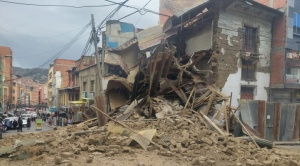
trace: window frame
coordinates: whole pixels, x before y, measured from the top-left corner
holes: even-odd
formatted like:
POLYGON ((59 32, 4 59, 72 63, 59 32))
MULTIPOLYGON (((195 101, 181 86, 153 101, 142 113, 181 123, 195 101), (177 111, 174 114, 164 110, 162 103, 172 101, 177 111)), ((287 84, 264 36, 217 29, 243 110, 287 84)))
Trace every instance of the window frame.
POLYGON ((241 86, 240 89, 240 98, 243 99, 254 100, 255 95, 256 95, 255 93, 256 87, 252 86, 241 86), (252 96, 252 98, 249 98, 249 96, 252 96))
POLYGON ((241 60, 242 65, 241 70, 241 80, 250 81, 256 81, 256 63, 254 61, 250 60, 246 60, 242 58, 241 60))
POLYGON ((243 51, 246 52, 257 52, 258 33, 258 28, 253 27, 245 25, 244 24, 243 31, 243 51))
POLYGON ((298 35, 300 35, 300 13, 298 12, 294 12, 293 17, 293 34, 298 35))

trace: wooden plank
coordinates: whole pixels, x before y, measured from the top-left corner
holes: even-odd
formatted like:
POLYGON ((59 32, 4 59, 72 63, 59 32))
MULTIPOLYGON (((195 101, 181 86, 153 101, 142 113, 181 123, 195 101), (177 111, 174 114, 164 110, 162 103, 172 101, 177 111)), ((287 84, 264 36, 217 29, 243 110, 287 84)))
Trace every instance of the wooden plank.
MULTIPOLYGON (((96 96, 95 99, 95 103, 97 108, 100 109, 102 108, 103 109, 106 111, 106 104, 104 95, 100 95, 102 96, 96 96)), ((99 127, 103 126, 107 123, 107 119, 101 112, 95 111, 97 115, 98 125, 99 127)))
MULTIPOLYGON (((168 53, 161 53, 162 55, 162 61, 160 61, 160 65, 161 64, 157 70, 155 68, 155 72, 156 74, 154 78, 155 81, 154 82, 153 88, 155 91, 156 92, 158 86, 160 81, 159 81, 161 78, 162 72, 163 72, 166 60, 166 58, 170 56, 170 55, 169 51, 168 53)), ((156 63, 158 63, 157 61, 156 63)))
POLYGON ((197 112, 193 110, 192 111, 192 112, 197 114, 201 116, 210 126, 214 128, 214 130, 218 132, 219 134, 224 135, 225 135, 223 131, 215 124, 210 120, 212 119, 210 119, 200 111, 201 112, 197 112))
POLYGON ((150 61, 151 70, 149 74, 150 74, 150 78, 149 82, 150 82, 149 86, 148 97, 150 97, 152 91, 153 79, 154 77, 157 64, 157 62, 158 54, 155 54, 155 55, 154 59, 155 57, 153 64, 152 61, 152 57, 150 61))
POLYGON ((207 88, 213 92, 216 92, 218 96, 219 96, 223 98, 227 98, 230 96, 226 96, 220 92, 212 86, 211 85, 207 85, 207 88))
POLYGON ((243 128, 243 132, 244 130, 248 135, 252 141, 256 146, 258 148, 259 148, 258 144, 256 142, 253 137, 247 129, 240 120, 233 112, 234 111, 230 110, 233 115, 234 118, 235 116, 235 118, 242 127, 243 128))
POLYGON ((293 140, 295 141, 299 141, 300 123, 300 105, 297 105, 296 107, 295 118, 294 129, 293 136, 293 140))
POLYGON ((228 103, 228 101, 224 101, 223 105, 222 106, 222 112, 224 113, 225 117, 226 132, 229 133, 229 121, 227 120, 229 120, 228 116, 228 112, 226 106, 228 103))
POLYGON ((185 110, 187 106, 195 90, 195 85, 194 87, 190 93, 190 95, 184 107, 185 110))
POLYGON ((182 88, 178 88, 180 89, 179 91, 172 82, 167 78, 165 78, 165 80, 176 93, 186 104, 187 102, 187 98, 185 94, 183 93, 182 95, 182 91, 180 91, 181 89, 182 88))
POLYGON ((203 113, 205 115, 207 115, 210 109, 214 99, 215 99, 216 95, 216 93, 217 92, 213 91, 209 98, 209 100, 205 110, 203 113))

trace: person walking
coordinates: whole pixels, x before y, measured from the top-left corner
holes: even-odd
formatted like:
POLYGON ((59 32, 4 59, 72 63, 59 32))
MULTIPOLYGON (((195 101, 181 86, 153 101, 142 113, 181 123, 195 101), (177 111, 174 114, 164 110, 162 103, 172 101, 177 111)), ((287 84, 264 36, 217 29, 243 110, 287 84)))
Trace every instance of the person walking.
POLYGON ((13 124, 14 130, 16 130, 18 125, 18 123, 16 119, 14 119, 13 124))
POLYGON ((23 122, 21 117, 19 117, 18 121, 19 131, 22 132, 23 122))
POLYGON ((31 126, 31 118, 27 118, 27 130, 29 130, 31 126))

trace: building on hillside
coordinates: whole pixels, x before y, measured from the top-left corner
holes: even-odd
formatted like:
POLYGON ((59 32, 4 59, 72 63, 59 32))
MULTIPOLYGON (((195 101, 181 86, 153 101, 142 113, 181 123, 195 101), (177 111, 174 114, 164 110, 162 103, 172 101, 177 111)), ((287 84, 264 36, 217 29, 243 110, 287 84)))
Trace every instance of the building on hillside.
POLYGON ((53 63, 53 64, 50 65, 50 68, 48 74, 48 106, 58 108, 60 105, 60 100, 59 93, 58 89, 67 87, 69 83, 69 79, 68 70, 75 66, 75 62, 74 60, 60 59, 55 59, 53 63))
POLYGON ((273 31, 272 49, 271 58, 271 71, 270 94, 270 101, 278 101, 287 103, 291 102, 294 103, 298 103, 300 100, 300 0, 256 0, 256 1, 273 8, 285 12, 282 16, 277 18, 274 22, 273 31))
POLYGON ((9 47, 1 46, 0 47, 0 71, 1 69, 0 76, 0 95, 2 106, 4 109, 5 110, 9 110, 11 109, 12 99, 13 86, 12 85, 12 61, 13 56, 12 55, 12 51, 9 47))
POLYGON ((14 76, 13 87, 13 98, 15 98, 16 99, 14 105, 19 109, 27 107, 33 107, 37 108, 41 107, 41 93, 43 90, 43 89, 42 85, 32 80, 31 78, 27 77, 22 77, 14 76))
MULTIPOLYGON (((251 0, 231 0, 227 1, 207 0, 206 1, 200 0, 185 4, 181 0, 177 0, 170 3, 160 3, 166 5, 160 9, 167 9, 172 13, 172 17, 168 18, 163 26, 163 30, 166 36, 175 32, 178 34, 168 38, 168 42, 175 45, 177 49, 177 54, 184 55, 195 55, 202 52, 203 56, 196 66, 198 70, 208 70, 213 73, 208 75, 215 82, 211 82, 217 87, 226 95, 232 94, 232 105, 238 106, 238 99, 268 100, 268 89, 270 82, 270 60, 272 37, 272 24, 274 19, 281 16, 282 12, 266 6, 251 0), (203 53, 206 49, 205 55, 203 53)), ((166 2, 169 0, 161 0, 166 2)))

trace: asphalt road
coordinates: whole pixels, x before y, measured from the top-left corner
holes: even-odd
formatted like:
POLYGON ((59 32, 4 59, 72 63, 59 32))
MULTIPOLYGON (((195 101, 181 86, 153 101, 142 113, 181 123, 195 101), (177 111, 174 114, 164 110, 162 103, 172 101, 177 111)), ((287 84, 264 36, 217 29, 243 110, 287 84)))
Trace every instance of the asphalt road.
MULTIPOLYGON (((24 132, 24 134, 29 133, 43 132, 46 131, 54 129, 51 127, 46 126, 43 122, 42 126, 42 130, 36 130, 36 126, 35 122, 32 122, 31 125, 30 129, 27 129, 27 127, 23 127, 23 129, 21 133, 23 134, 24 132)), ((8 130, 4 133, 2 133, 3 138, 4 137, 9 135, 13 135, 21 132, 17 132, 16 130, 10 129, 8 130)))

